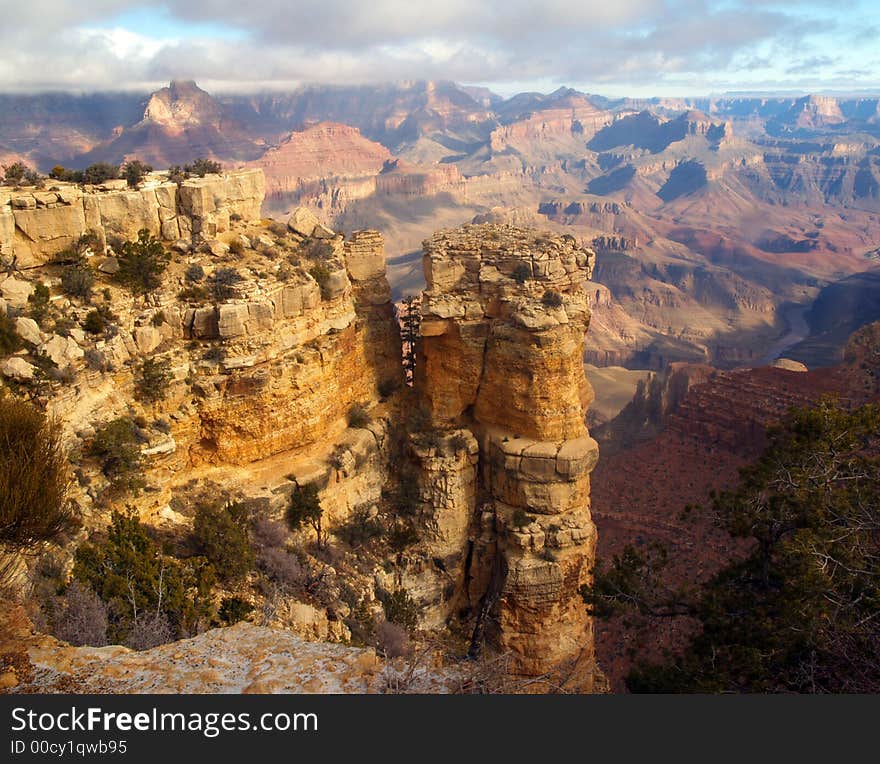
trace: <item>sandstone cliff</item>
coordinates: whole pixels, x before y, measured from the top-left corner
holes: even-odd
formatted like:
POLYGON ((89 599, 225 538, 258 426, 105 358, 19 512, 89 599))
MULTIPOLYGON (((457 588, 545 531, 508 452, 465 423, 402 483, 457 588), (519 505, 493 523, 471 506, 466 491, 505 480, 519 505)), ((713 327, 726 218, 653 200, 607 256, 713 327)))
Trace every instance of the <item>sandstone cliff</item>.
POLYGON ((259 219, 265 188, 264 176, 261 170, 246 170, 185 180, 179 185, 167 180, 167 174, 153 172, 138 189, 129 189, 124 181, 109 181, 99 187, 84 187, 59 181, 46 190, 0 188, 0 255, 17 258, 18 266, 42 265, 54 255, 71 246, 85 233, 95 233, 104 241, 109 233, 132 239, 141 228, 168 242, 183 238, 193 243, 229 230, 231 217, 247 220, 259 219))

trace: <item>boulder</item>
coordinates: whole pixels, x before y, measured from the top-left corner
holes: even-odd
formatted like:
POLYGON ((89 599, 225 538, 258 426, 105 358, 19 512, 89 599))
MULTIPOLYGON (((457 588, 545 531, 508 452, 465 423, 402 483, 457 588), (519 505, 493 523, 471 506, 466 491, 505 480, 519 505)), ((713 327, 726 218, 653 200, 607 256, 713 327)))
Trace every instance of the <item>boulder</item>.
POLYGON ((322 239, 334 239, 337 235, 335 231, 319 223, 319 224, 315 226, 312 233, 312 237, 322 239))
POLYGON ((29 298, 33 291, 32 283, 18 279, 13 276, 9 276, 0 283, 0 294, 9 306, 17 308, 22 308, 26 307, 29 298))
POLYGON ((84 352, 72 338, 58 335, 53 335, 49 340, 40 346, 40 350, 52 360, 59 368, 63 368, 83 358, 84 352))
POLYGON ((37 323, 33 319, 24 317, 15 318, 15 325, 16 331, 22 339, 32 345, 37 346, 42 342, 42 338, 40 329, 37 323))
POLYGON ((144 229, 157 236, 161 233, 160 221, 158 212, 159 206, 155 192, 151 190, 135 190, 119 193, 102 195, 97 198, 102 222, 105 229, 117 231, 124 238, 130 240, 137 238, 139 230, 144 229))
POLYGON ((36 209, 36 198, 32 195, 28 194, 12 198, 11 203, 12 208, 16 210, 36 209))
POLYGON ((246 236, 242 234, 237 236, 233 238, 232 243, 236 245, 237 247, 247 249, 251 249, 251 240, 246 236))
POLYGON ((315 230, 316 226, 321 226, 320 222, 314 214, 308 209, 303 207, 298 207, 293 213, 287 221, 287 225, 290 230, 305 237, 311 237, 315 230))
POLYGON ((161 343, 163 338, 161 333, 156 327, 150 326, 141 326, 134 329, 134 340, 140 353, 144 354, 148 354, 154 351, 161 343))
POLYGON ((37 370, 36 367, 29 363, 19 356, 15 356, 5 359, 0 367, 0 372, 6 377, 21 382, 32 381, 37 370))
POLYGON ((274 240, 265 235, 256 235, 249 238, 250 247, 258 251, 262 247, 271 247, 275 246, 274 240))
POLYGON ((15 225, 24 235, 16 238, 14 247, 20 263, 27 265, 41 264, 51 256, 74 244, 81 235, 86 232, 86 222, 83 207, 79 205, 71 206, 62 205, 49 208, 45 207, 14 211, 15 225))
POLYGON ((220 257, 228 254, 230 250, 229 246, 221 241, 215 239, 208 242, 207 243, 211 254, 216 257, 220 257))
POLYGON ((109 257, 97 258, 94 262, 96 268, 101 272, 109 275, 113 275, 119 271, 120 266, 117 257, 109 257))

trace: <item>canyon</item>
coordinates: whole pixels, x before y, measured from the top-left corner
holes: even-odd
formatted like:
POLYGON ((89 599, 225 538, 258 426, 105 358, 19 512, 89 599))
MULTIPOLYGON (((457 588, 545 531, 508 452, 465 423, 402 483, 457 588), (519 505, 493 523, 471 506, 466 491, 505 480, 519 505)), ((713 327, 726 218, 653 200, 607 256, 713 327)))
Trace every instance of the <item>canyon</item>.
MULTIPOLYGON (((170 539, 187 537, 199 496, 214 490, 251 508, 256 520, 282 521, 292 493, 311 485, 319 491, 325 532, 312 543, 305 529, 292 534, 303 564, 316 571, 322 594, 274 595, 271 614, 258 626, 241 625, 226 636, 209 630, 186 644, 133 655, 123 648, 68 648, 34 632, 23 615, 17 626, 26 644, 3 679, 13 687, 48 688, 64 682, 109 691, 163 687, 160 667, 176 660, 192 685, 203 650, 213 655, 210 686, 238 686, 242 677, 225 676, 237 660, 253 661, 251 691, 290 688, 281 677, 273 684, 259 667, 290 632, 300 640, 350 642, 353 611, 381 613, 385 596, 403 593, 418 609, 417 628, 428 634, 458 634, 473 658, 506 657, 506 674, 528 680, 528 690, 602 691, 606 683, 595 661, 592 626, 578 589, 589 577, 597 535, 590 513, 590 474, 599 456, 583 422, 592 396, 581 362, 590 317, 586 287, 596 255, 572 238, 491 223, 443 231, 424 244, 425 277, 414 386, 404 384, 399 328, 385 271, 384 242, 375 230, 339 235, 301 207, 283 224, 258 217, 265 185, 260 170, 248 169, 173 184, 156 172, 134 190, 104 188, 52 191, 57 201, 39 204, 40 190, 16 189, 8 202, 15 232, 5 243, 24 265, 0 283, 4 309, 23 345, 0 364, 6 387, 40 402, 61 423, 76 475, 73 491, 84 524, 74 540, 56 551, 68 571, 75 546, 107 527, 112 510, 123 505, 148 527, 170 539), (88 449, 103 425, 121 420, 137 422, 146 487, 119 499, 88 449), (112 277, 116 249, 137 224, 165 242, 170 259, 160 287, 143 296, 128 296, 112 277), (79 267, 92 268, 102 292, 88 302, 63 291, 69 247, 83 245, 82 233, 90 234, 79 267), (391 531, 406 525, 416 533, 395 549, 346 541, 365 517, 391 531), (147 360, 169 370, 161 395, 145 399, 138 391, 139 375, 147 360), (102 303, 113 308, 113 331, 83 332, 87 313, 102 303), (39 284, 48 289, 51 321, 27 318, 28 300, 39 284), (193 286, 194 271, 210 285, 218 272, 237 274, 213 294, 193 286), (22 211, 39 212, 43 236, 28 236, 22 211), (114 681, 135 665, 145 684, 134 687, 114 681), (403 516, 394 496, 411 495, 403 516)), ((383 665, 371 651, 328 648, 302 648, 318 666, 337 660, 354 668, 345 685, 295 685, 314 690, 375 691, 383 665)), ((454 688, 463 670, 453 649, 422 688, 454 688)), ((268 601, 259 588, 243 585, 214 595, 237 595, 262 608, 268 601)), ((37 574, 31 558, 17 572, 23 585, 37 574)))
MULTIPOLYGON (((89 186, 58 180, 0 186, 0 315, 8 316, 23 345, 0 362, 3 385, 40 403, 63 423, 84 529, 60 554, 67 576, 74 546, 105 530, 113 504, 101 466, 84 454, 102 426, 119 418, 136 422, 147 487, 125 502, 158 538, 180 541, 193 527, 194 508, 206 492, 247 506, 252 515, 280 524, 296 492, 313 485, 321 498, 323 527, 288 534, 313 590, 270 592, 259 568, 239 587, 218 587, 213 600, 240 597, 254 607, 253 620, 148 650, 70 647, 43 633, 34 612, 17 614, 18 643, 0 676, 16 692, 75 687, 90 691, 191 690, 201 685, 232 691, 393 691, 409 667, 363 643, 361 620, 381 622, 394 595, 414 604, 421 638, 439 640, 409 691, 462 692, 472 665, 516 679, 515 691, 620 691, 640 629, 661 650, 679 648, 693 631, 688 621, 594 624, 579 594, 595 560, 659 540, 673 550, 672 581, 704 581, 742 550, 703 520, 683 521, 681 511, 736 483, 737 470, 761 452, 767 428, 793 405, 809 405, 830 393, 849 406, 876 399, 880 185, 879 100, 830 96, 609 99, 569 90, 504 98, 444 81, 339 88, 307 86, 287 93, 209 95, 192 82, 176 81, 152 94, 0 96, 0 159, 49 168, 141 159, 162 168, 207 156, 223 163, 222 173, 180 180, 157 170, 132 189, 122 179, 89 186), (144 230, 162 242, 170 258, 161 288, 134 298, 113 279, 122 244, 144 230), (98 279, 91 304, 64 292, 63 279, 73 249, 98 279), (170 373, 162 400, 145 402, 137 394, 137 373, 149 359, 170 373), (411 380, 401 364, 402 297, 416 297, 411 380), (648 422, 638 408, 640 387, 660 386, 659 416, 648 422), (81 328, 99 307, 113 312, 113 330, 92 335, 81 328), (49 288, 49 321, 29 318, 37 284, 49 288), (212 294, 214 279, 231 271, 231 283, 212 294), (279 651, 303 658, 281 665, 271 657, 279 651)), ((38 575, 36 560, 20 568, 23 582, 38 575)))
MULTIPOLYGON (((425 284, 418 263, 421 242, 438 229, 486 219, 545 227, 575 236, 603 252, 595 279, 608 290, 596 306, 596 323, 609 328, 588 338, 588 361, 657 370, 670 361, 699 361, 727 367, 757 362, 787 329, 786 312, 792 305, 808 308, 824 287, 876 269, 878 240, 878 99, 823 96, 609 99, 562 88, 550 94, 523 93, 506 99, 446 82, 406 82, 379 86, 337 87, 306 86, 288 93, 211 96, 192 82, 176 81, 145 98, 134 94, 3 96, 4 118, 0 124, 0 154, 26 160, 45 170, 58 161, 78 166, 100 159, 117 163, 137 156, 160 166, 188 161, 200 154, 218 158, 231 167, 261 167, 268 178, 264 213, 284 217, 297 206, 308 206, 327 226, 347 232, 372 227, 384 235, 394 298, 418 293, 425 284)), ((839 360, 840 347, 820 344, 805 346, 803 360, 824 365, 839 360)))

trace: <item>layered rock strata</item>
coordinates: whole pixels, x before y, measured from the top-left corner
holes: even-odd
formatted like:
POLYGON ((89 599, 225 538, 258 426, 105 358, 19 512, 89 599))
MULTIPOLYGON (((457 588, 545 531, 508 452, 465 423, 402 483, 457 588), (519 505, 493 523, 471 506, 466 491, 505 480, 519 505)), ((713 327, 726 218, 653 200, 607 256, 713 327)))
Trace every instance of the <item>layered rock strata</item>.
MULTIPOLYGON (((479 466, 474 467, 476 490, 463 492, 462 513, 469 513, 468 545, 459 579, 463 598, 477 611, 477 626, 497 647, 511 654, 517 672, 534 676, 553 674, 556 682, 591 690, 595 679, 592 628, 578 590, 586 582, 593 560, 597 534, 590 515, 589 476, 599 452, 585 425, 585 413, 592 396, 581 361, 590 316, 584 284, 590 277, 595 254, 568 236, 550 236, 511 227, 488 224, 441 232, 424 243, 424 269, 428 287, 423 296, 416 386, 435 428, 470 428, 479 441, 479 466)), ((437 471, 423 468, 423 476, 437 471)))
POLYGON ((235 297, 216 305, 190 306, 173 315, 184 337, 204 343, 219 344, 224 357, 217 372, 198 381, 200 438, 192 453, 195 460, 242 464, 313 443, 341 422, 353 404, 375 401, 379 383, 398 374, 399 356, 388 286, 385 279, 381 237, 376 232, 359 232, 347 243, 340 235, 326 242, 326 280, 320 286, 305 267, 295 269, 282 280, 245 282, 238 286, 235 297))
POLYGON ((110 234, 131 239, 143 228, 164 241, 174 241, 181 238, 196 242, 230 230, 230 219, 258 220, 265 191, 265 180, 262 170, 250 169, 184 180, 180 185, 168 180, 167 173, 152 173, 138 189, 129 189, 125 180, 111 180, 100 186, 84 186, 56 181, 48 189, 24 188, 0 188, 0 252, 4 257, 15 258, 19 266, 39 265, 75 243, 80 236, 89 233, 97 234, 102 241, 110 234))

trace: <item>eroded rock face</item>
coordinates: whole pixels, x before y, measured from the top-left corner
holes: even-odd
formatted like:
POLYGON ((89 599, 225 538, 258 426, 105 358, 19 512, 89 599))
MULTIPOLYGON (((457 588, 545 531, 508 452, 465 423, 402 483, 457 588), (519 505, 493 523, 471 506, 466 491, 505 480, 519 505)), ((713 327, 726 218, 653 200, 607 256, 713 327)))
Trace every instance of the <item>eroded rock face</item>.
MULTIPOLYGON (((590 318, 584 284, 590 277, 595 254, 568 236, 544 235, 513 227, 487 224, 440 232, 424 243, 424 267, 428 289, 423 293, 417 388, 436 428, 469 427, 479 440, 480 468, 475 474, 477 490, 461 492, 469 519, 469 552, 459 579, 465 589, 461 597, 480 611, 477 624, 497 647, 512 654, 518 672, 534 676, 554 673, 554 680, 589 691, 596 677, 591 622, 577 590, 587 579, 594 557, 596 531, 590 516, 589 475, 598 458, 598 446, 588 434, 584 419, 592 394, 583 372, 584 337, 590 318)), ((429 480, 439 469, 422 467, 429 480)), ((457 475, 458 485, 468 485, 457 475)))
MULTIPOLYGON (((353 404, 376 400, 379 382, 399 375, 399 339, 393 319, 380 236, 375 232, 356 232, 349 243, 338 237, 332 241, 333 254, 325 261, 330 276, 322 288, 304 268, 295 270, 281 282, 241 285, 240 296, 215 306, 190 307, 171 318, 184 338, 220 341, 224 358, 216 375, 203 379, 199 385, 198 422, 201 435, 191 448, 191 458, 197 462, 244 464, 314 443, 344 425, 345 415, 353 404)), ((153 344, 150 336, 136 339, 153 344)))
POLYGON ((165 173, 152 173, 139 189, 128 189, 124 180, 118 189, 112 181, 100 188, 82 187, 60 181, 48 191, 28 189, 0 194, 0 254, 17 257, 19 265, 30 266, 43 264, 54 255, 75 243, 85 233, 95 233, 103 240, 110 233, 132 240, 142 228, 166 242, 182 238, 192 241, 209 238, 229 229, 231 215, 246 220, 258 219, 265 192, 265 180, 261 169, 250 169, 186 180, 180 186, 168 180, 165 173))

